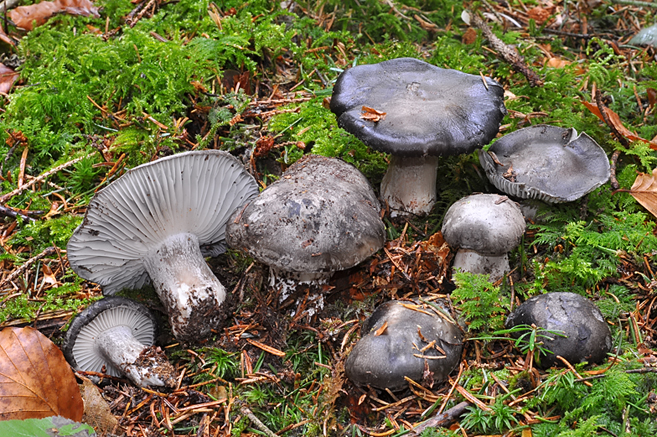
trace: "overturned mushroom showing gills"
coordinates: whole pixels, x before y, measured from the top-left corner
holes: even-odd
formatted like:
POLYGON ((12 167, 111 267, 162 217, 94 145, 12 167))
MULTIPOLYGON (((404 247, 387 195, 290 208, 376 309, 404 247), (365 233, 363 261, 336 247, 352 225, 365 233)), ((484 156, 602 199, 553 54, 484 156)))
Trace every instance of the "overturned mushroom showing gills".
POLYGON ((65 357, 76 370, 106 373, 112 376, 126 376, 138 386, 164 386, 173 387, 175 383, 175 370, 158 347, 153 346, 157 328, 156 322, 151 312, 144 306, 131 300, 119 297, 107 297, 90 305, 74 319, 67 332, 63 350, 65 357))
POLYGON ((452 248, 458 249, 453 262, 453 270, 460 270, 472 273, 490 275, 490 279, 494 281, 502 277, 509 269, 508 253, 520 244, 526 226, 522 212, 516 203, 506 197, 495 194, 474 194, 461 199, 453 204, 448 210, 444 219, 442 229, 443 237, 452 248))
MULTIPOLYGON (((555 331, 557 335, 542 331, 540 334, 547 337, 537 337, 537 341, 542 341, 542 347, 550 351, 546 356, 537 355, 536 360, 542 368, 565 364, 557 356, 565 358, 569 363, 574 364, 584 361, 591 363, 599 363, 605 358, 612 347, 611 333, 599 309, 589 300, 578 294, 566 292, 553 292, 532 297, 523 303, 510 314, 506 322, 506 327, 510 328, 519 325, 533 325, 544 330, 555 331)), ((514 336, 520 336, 524 332, 518 332, 514 336)))
POLYGON ((607 182, 610 176, 610 162, 604 150, 590 137, 585 132, 578 135, 574 128, 568 129, 547 125, 537 125, 517 130, 499 139, 486 151, 479 151, 480 162, 486 173, 489 180, 500 190, 507 194, 524 199, 532 198, 551 203, 570 202, 580 198, 607 182))
POLYGON ((104 294, 113 294, 125 288, 140 288, 151 281, 167 311, 173 332, 178 340, 193 341, 208 337, 225 319, 222 308, 226 295, 224 288, 207 265, 204 256, 216 256, 224 252, 225 228, 228 217, 238 208, 258 193, 257 184, 236 159, 226 152, 207 150, 174 155, 136 167, 96 194, 88 206, 83 223, 76 230, 67 245, 67 256, 74 271, 83 278, 101 284, 104 294))
POLYGON ((300 281, 312 281, 329 278, 333 272, 355 266, 380 249, 385 241, 385 227, 379 215, 379 203, 367 179, 353 166, 337 158, 329 158, 317 155, 306 155, 287 169, 280 179, 266 188, 260 195, 243 208, 235 212, 227 226, 227 241, 230 246, 244 251, 259 261, 271 267, 277 275, 292 274, 300 281))
POLYGON ((459 362, 462 349, 462 332, 456 324, 450 321, 447 311, 427 304, 417 305, 411 302, 390 301, 378 307, 364 323, 361 329, 361 339, 357 342, 345 363, 346 376, 358 385, 369 385, 382 389, 399 390, 408 387, 407 377, 417 382, 424 381, 430 383, 444 381, 459 362))
POLYGON ((492 79, 468 74, 455 70, 443 69, 413 58, 399 58, 375 64, 354 67, 342 73, 335 84, 330 107, 337 117, 338 125, 359 138, 368 146, 392 155, 390 165, 381 185, 382 197, 392 209, 400 213, 427 214, 435 204, 438 156, 469 153, 489 143, 498 132, 500 123, 506 114, 503 99, 504 90, 501 85, 492 79), (363 108, 371 108, 386 116, 368 117, 363 108))

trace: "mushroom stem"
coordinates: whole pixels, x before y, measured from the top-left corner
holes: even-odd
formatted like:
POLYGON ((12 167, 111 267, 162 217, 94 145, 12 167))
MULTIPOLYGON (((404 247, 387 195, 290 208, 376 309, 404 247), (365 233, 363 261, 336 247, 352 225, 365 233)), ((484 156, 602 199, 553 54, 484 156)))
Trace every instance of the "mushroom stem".
POLYGON ((175 383, 173 376, 175 372, 173 367, 166 359, 161 352, 154 347, 147 347, 135 338, 130 327, 126 326, 117 326, 103 332, 96 337, 95 345, 106 360, 123 373, 132 381, 139 386, 164 386, 173 387, 175 383))
POLYGON ((476 274, 489 274, 489 280, 493 282, 503 277, 510 270, 508 258, 508 254, 496 255, 483 255, 468 249, 459 249, 454 257, 453 266, 454 271, 459 270, 476 274))
POLYGON ((165 306, 174 335, 178 340, 191 341, 208 337, 220 324, 224 318, 220 308, 226 297, 225 289, 209 268, 201 253, 197 236, 190 233, 180 233, 168 237, 157 249, 150 252, 142 261, 154 285, 156 292, 165 306))
POLYGON ((388 169, 381 183, 381 197, 395 213, 401 215, 405 214, 426 215, 431 211, 436 199, 436 187, 438 160, 438 156, 431 156, 407 158, 392 156, 388 169))

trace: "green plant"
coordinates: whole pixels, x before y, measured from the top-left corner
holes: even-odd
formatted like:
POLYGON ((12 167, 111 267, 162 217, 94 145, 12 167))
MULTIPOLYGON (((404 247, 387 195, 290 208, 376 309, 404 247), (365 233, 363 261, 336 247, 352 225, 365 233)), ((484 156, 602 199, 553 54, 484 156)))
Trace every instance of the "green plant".
POLYGON ((509 299, 501 292, 500 288, 489 282, 487 275, 480 275, 467 272, 456 272, 454 276, 454 281, 457 287, 451 294, 451 299, 457 309, 461 311, 462 316, 466 321, 471 331, 489 332, 502 328, 509 306, 509 299))

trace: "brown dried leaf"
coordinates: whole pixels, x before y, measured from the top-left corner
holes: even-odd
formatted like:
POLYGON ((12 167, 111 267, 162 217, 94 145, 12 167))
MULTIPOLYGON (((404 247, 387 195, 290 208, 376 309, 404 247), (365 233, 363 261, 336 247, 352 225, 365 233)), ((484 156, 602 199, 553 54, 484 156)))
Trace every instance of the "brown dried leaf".
POLYGON ((474 28, 471 27, 470 26, 462 36, 462 40, 463 44, 470 45, 475 43, 477 38, 477 33, 474 28))
POLYGON ((387 113, 376 110, 372 108, 366 106, 362 106, 360 118, 368 121, 377 122, 384 120, 387 113))
POLYGON ((108 403, 102 396, 100 389, 96 386, 88 379, 84 379, 80 389, 81 394, 84 400, 84 411, 83 422, 93 426, 102 436, 111 433, 115 433, 119 424, 118 419, 112 414, 108 403))
POLYGON ((19 73, 16 72, 12 69, 0 63, 0 93, 4 94, 9 93, 13 85, 19 77, 19 73))
POLYGON ((629 192, 634 198, 652 214, 657 217, 657 168, 655 168, 651 175, 640 173, 637 177, 629 192))
POLYGON ((30 327, 24 328, 6 328, 0 332, 0 420, 39 418, 56 415, 60 415, 78 422, 82 419, 84 405, 74 376, 60 349, 40 332, 30 327))
MULTIPOLYGON (((657 151, 657 143, 645 139, 632 132, 624 126, 619 116, 612 110, 605 106, 604 111, 610 122, 617 131, 624 137, 631 141, 643 141, 649 144, 650 148, 657 151)), ((597 105, 583 100, 582 103, 596 116, 603 121, 605 121, 597 105)))
POLYGON ((66 13, 71 15, 92 16, 97 18, 100 17, 98 10, 89 0, 56 0, 52 1, 43 1, 40 3, 27 6, 21 6, 9 11, 8 14, 10 18, 15 24, 18 27, 29 31, 33 29, 33 21, 37 25, 41 25, 54 15, 58 13, 66 13))
POLYGON ((528 11, 527 13, 530 18, 535 20, 537 24, 542 24, 549 18, 552 13, 553 8, 545 8, 537 6, 528 11))

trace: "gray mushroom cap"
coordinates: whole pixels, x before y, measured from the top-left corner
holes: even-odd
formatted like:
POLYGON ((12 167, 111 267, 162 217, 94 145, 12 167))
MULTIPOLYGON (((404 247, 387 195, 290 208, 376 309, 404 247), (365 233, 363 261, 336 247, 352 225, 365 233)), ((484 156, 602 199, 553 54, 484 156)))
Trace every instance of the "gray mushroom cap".
POLYGON ((443 69, 413 58, 399 58, 375 64, 354 67, 342 73, 335 84, 330 107, 338 118, 338 125, 359 138, 367 145, 378 150, 405 157, 418 157, 430 155, 451 155, 469 153, 489 143, 495 136, 506 113, 503 100, 504 91, 501 85, 492 79, 468 74, 455 70, 443 69), (376 122, 364 120, 361 116, 362 105, 386 113, 385 118, 376 122))
POLYGON ((519 245, 525 230, 525 220, 519 207, 512 201, 505 196, 494 194, 474 194, 461 199, 456 202, 448 209, 443 222, 442 230, 443 236, 449 245, 454 248, 471 250, 483 255, 503 255, 519 245))
POLYGON ((380 206, 368 181, 355 167, 339 159, 313 155, 307 155, 288 168, 280 179, 266 188, 261 194, 242 209, 235 212, 227 226, 227 242, 231 247, 243 250, 261 262, 282 271, 305 273, 337 271, 353 267, 380 249, 385 241, 385 229, 379 214, 380 206))
POLYGON ((525 199, 532 198, 551 203, 570 202, 580 198, 607 182, 610 176, 610 166, 608 157, 602 148, 590 137, 584 133, 579 134, 573 129, 568 129, 547 125, 537 125, 518 130, 499 139, 485 152, 479 151, 480 162, 491 182, 500 190, 510 195, 525 199))
POLYGON ((415 381, 422 381, 426 365, 433 374, 433 380, 437 382, 446 380, 451 371, 459 364, 462 347, 462 333, 457 325, 447 320, 447 316, 438 316, 437 310, 427 305, 416 306, 409 302, 390 301, 378 307, 364 323, 361 329, 361 339, 357 342, 345 363, 345 371, 348 378, 358 385, 370 385, 374 387, 395 390, 403 389, 408 385, 405 376, 415 381), (387 323, 387 327, 382 332, 378 331, 387 323), (418 309, 411 309, 403 304, 409 305, 418 309))
POLYGON ((140 288, 150 282, 143 260, 149 252, 156 250, 166 239, 177 234, 194 234, 198 239, 203 256, 216 256, 225 251, 225 224, 233 211, 258 193, 257 183, 243 168, 239 161, 226 152, 211 150, 182 153, 159 159, 132 169, 108 186, 99 191, 90 202, 82 224, 76 229, 67 246, 67 255, 72 268, 79 276, 102 285, 104 294, 113 294, 124 288, 140 288))
MULTIPOLYGON (((520 324, 533 325, 546 330, 559 332, 566 336, 553 335, 542 332, 552 339, 536 338, 543 342, 543 347, 552 352, 546 356, 540 357, 540 366, 545 367, 564 364, 555 357, 560 355, 572 364, 587 361, 591 363, 597 363, 603 360, 611 349, 612 345, 610 330, 599 309, 590 301, 581 295, 565 292, 554 292, 531 297, 511 313, 506 322, 506 327, 510 328, 520 324)), ((523 333, 516 333, 517 337, 523 333)))

